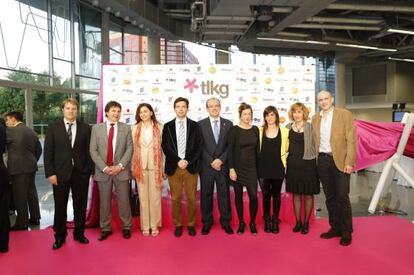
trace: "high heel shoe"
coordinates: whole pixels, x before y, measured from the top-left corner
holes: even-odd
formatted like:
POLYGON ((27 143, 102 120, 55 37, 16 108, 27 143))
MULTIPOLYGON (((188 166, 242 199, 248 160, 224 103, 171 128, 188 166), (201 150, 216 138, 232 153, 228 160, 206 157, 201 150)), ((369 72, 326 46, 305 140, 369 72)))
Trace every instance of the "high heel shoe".
POLYGON ((293 227, 293 232, 296 232, 294 233, 301 231, 302 227, 302 225, 301 221, 296 221, 296 224, 294 228, 293 227))
POLYGON ((250 224, 250 230, 253 235, 257 235, 258 232, 257 231, 256 224, 252 222, 250 224))
POLYGON ((265 220, 264 230, 266 233, 270 233, 271 232, 272 224, 269 220, 265 220))
POLYGON ((245 229, 245 224, 244 222, 240 222, 239 225, 237 232, 239 234, 243 234, 245 229))
POLYGON ((305 221, 302 227, 301 234, 307 234, 309 231, 309 222, 305 221))
POLYGON ((279 232, 279 222, 273 222, 272 225, 271 232, 274 234, 278 234, 279 232))

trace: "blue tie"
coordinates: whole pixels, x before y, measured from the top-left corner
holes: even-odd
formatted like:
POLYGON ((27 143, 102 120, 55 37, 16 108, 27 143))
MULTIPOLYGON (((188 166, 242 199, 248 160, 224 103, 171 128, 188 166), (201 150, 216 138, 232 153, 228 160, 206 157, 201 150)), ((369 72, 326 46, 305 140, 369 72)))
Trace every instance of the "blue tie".
POLYGON ((219 137, 219 131, 218 124, 218 120, 214 120, 214 123, 213 132, 216 144, 218 143, 219 137))

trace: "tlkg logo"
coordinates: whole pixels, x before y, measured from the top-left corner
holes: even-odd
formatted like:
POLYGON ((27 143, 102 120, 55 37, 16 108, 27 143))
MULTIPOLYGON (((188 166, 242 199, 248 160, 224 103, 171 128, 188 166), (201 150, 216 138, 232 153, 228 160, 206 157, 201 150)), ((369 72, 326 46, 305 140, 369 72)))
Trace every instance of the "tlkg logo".
POLYGON ((191 80, 187 79, 186 80, 186 84, 184 87, 185 89, 189 89, 189 90, 191 94, 194 90, 195 89, 199 89, 197 88, 201 87, 201 91, 203 95, 216 95, 222 98, 227 98, 229 94, 229 85, 227 84, 215 84, 213 80, 203 81, 201 82, 200 86, 196 85, 196 79, 191 80))

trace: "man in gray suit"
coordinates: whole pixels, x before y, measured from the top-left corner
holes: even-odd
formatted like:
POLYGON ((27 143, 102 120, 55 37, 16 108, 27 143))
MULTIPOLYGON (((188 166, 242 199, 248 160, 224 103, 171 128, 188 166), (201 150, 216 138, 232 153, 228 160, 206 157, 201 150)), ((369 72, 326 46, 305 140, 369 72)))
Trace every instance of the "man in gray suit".
POLYGON ((40 221, 40 212, 38 196, 35 184, 35 174, 38 169, 37 162, 40 157, 42 152, 42 148, 36 133, 31 129, 26 126, 23 122, 23 115, 19 112, 15 111, 6 114, 7 136, 7 148, 8 156, 7 165, 11 179, 14 203, 16 207, 17 213, 16 221, 11 230, 27 230, 29 223, 35 225, 39 225, 40 221))
POLYGON ((128 240, 131 236, 131 225, 132 221, 129 195, 130 164, 133 151, 133 145, 131 129, 126 123, 119 122, 121 115, 121 105, 115 101, 109 101, 105 107, 105 115, 107 120, 101 124, 95 125, 92 129, 90 147, 90 154, 95 166, 94 179, 98 182, 98 186, 100 198, 100 221, 101 233, 99 238, 100 242, 106 239, 112 234, 111 223, 111 213, 112 191, 114 185, 118 204, 119 215, 123 225, 123 237, 128 240))
POLYGON ((233 126, 232 122, 220 116, 221 105, 218 99, 213 97, 206 101, 206 108, 210 116, 198 122, 202 133, 203 141, 203 146, 201 168, 200 174, 201 188, 201 207, 203 227, 202 232, 203 236, 208 234, 213 223, 213 217, 212 212, 213 208, 214 186, 216 182, 218 204, 220 213, 220 223, 222 227, 227 234, 234 234, 230 224, 231 216, 231 212, 228 177, 228 168, 226 164, 227 160, 227 136, 229 129, 233 126))

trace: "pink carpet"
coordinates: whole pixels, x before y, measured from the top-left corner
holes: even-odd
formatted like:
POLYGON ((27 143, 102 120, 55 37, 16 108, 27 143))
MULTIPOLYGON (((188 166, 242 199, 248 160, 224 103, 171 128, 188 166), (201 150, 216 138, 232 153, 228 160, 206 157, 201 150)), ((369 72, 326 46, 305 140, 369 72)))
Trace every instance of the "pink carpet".
POLYGON ((159 237, 144 237, 135 230, 130 240, 124 240, 120 231, 116 231, 108 240, 101 242, 97 240, 99 229, 87 229, 86 234, 92 242, 86 246, 73 241, 70 234, 65 245, 58 251, 52 251, 53 233, 51 229, 26 232, 13 232, 11 236, 10 251, 6 254, 0 254, 0 275, 11 274, 119 274, 376 274, 414 274, 414 265, 412 259, 414 248, 414 225, 397 217, 364 217, 354 219, 354 243, 348 247, 339 246, 339 239, 323 240, 319 238, 319 234, 329 228, 325 219, 316 219, 307 235, 296 234, 291 232, 291 225, 282 222, 280 234, 276 235, 264 233, 262 227, 256 237, 247 232, 243 235, 226 235, 216 224, 209 236, 201 236, 199 227, 197 237, 189 237, 186 233, 180 238, 175 238, 171 227, 162 230, 159 237))

